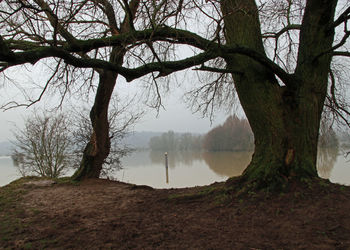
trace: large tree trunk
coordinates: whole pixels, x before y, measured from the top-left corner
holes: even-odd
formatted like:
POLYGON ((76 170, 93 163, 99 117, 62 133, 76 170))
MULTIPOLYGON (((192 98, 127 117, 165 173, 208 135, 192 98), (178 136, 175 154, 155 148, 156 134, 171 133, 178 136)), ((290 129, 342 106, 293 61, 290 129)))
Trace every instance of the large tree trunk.
MULTIPOLYGON (((90 119, 92 124, 93 130, 89 143, 87 144, 83 153, 83 157, 79 168, 72 177, 75 180, 80 180, 86 178, 99 178, 103 165, 110 151, 110 141, 108 117, 108 113, 109 103, 111 99, 118 74, 107 70, 99 70, 99 75, 100 77, 98 87, 93 106, 90 113, 90 119)), ((97 1, 103 5, 104 5, 110 26, 113 34, 118 35, 120 31, 122 33, 130 32, 133 28, 132 23, 135 17, 135 14, 141 1, 135 0, 129 1, 128 13, 126 14, 119 30, 118 30, 112 5, 107 1, 97 1)), ((123 46, 114 46, 110 55, 109 61, 117 65, 122 65, 126 51, 123 46)))
POLYGON ((259 79, 254 75, 249 75, 249 79, 243 78, 236 81, 236 85, 239 96, 253 131, 255 138, 255 151, 250 164, 243 174, 243 180, 250 182, 254 182, 256 187, 278 187, 282 185, 287 181, 294 178, 303 179, 317 176, 316 165, 318 133, 324 98, 306 90, 300 89, 293 92, 287 87, 283 87, 275 86, 273 81, 259 79), (259 85, 264 87, 259 89, 259 85))
MULTIPOLYGON (((334 16, 336 1, 324 1, 308 0, 300 33, 300 43, 298 61, 295 74, 291 76, 292 81, 282 86, 278 82, 274 73, 259 63, 245 56, 237 55, 226 57, 227 68, 242 72, 244 74, 233 74, 234 83, 242 106, 249 121, 255 137, 255 152, 249 165, 243 174, 242 180, 251 184, 256 188, 278 188, 285 185, 290 179, 304 179, 317 177, 316 165, 318 133, 322 110, 327 90, 328 75, 330 64, 331 56, 326 54, 320 57, 316 56, 331 48, 334 34, 331 26, 334 16)), ((225 35, 228 44, 237 44, 254 49, 262 55, 266 54, 263 46, 257 7, 254 0, 224 0, 222 4, 225 26, 225 35)))
POLYGON ((80 180, 84 178, 99 178, 102 167, 105 160, 109 154, 110 150, 109 124, 108 121, 108 110, 109 104, 117 78, 117 74, 109 71, 103 71, 100 75, 99 82, 94 104, 90 112, 90 118, 93 130, 90 140, 86 146, 83 153, 83 157, 79 168, 72 177, 75 180, 80 180))

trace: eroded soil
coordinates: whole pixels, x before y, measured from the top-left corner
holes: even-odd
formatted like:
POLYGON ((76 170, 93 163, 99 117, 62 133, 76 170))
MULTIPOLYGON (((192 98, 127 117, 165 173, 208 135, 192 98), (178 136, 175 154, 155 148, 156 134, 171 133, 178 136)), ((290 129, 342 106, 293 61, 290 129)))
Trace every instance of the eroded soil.
POLYGON ((234 190, 228 190, 224 183, 218 183, 210 186, 182 189, 158 190, 143 186, 137 186, 106 180, 90 180, 75 185, 71 184, 35 185, 16 185, 10 192, 8 188, 0 188, 0 248, 18 249, 22 248, 77 249, 283 249, 350 249, 350 187, 344 187, 315 179, 315 182, 293 187, 290 191, 278 194, 253 193, 238 197, 234 190), (11 200, 8 195, 15 198, 11 200))

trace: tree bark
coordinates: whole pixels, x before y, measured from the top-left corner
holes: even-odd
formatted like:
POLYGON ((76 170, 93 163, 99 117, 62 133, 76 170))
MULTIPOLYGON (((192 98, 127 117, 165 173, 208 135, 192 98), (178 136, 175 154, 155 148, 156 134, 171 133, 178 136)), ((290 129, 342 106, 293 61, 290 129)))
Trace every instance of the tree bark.
MULTIPOLYGON (((99 178, 103 165, 110 152, 110 141, 108 115, 109 105, 117 79, 118 75, 116 72, 105 70, 101 70, 99 73, 99 82, 93 106, 90 112, 90 118, 92 126, 92 134, 90 140, 85 147, 79 169, 73 174, 72 179, 78 181, 89 178, 99 178)), ((123 47, 114 47, 110 56, 110 61, 118 65, 122 65, 124 56, 126 52, 123 47)))
MULTIPOLYGON (((250 183, 255 188, 270 188, 274 189, 283 187, 291 178, 300 180, 317 177, 316 165, 318 133, 323 105, 327 90, 328 74, 330 66, 331 56, 326 54, 319 57, 320 53, 331 49, 334 33, 332 26, 335 8, 337 1, 324 1, 308 0, 300 33, 300 42, 297 67, 289 82, 285 82, 285 86, 281 86, 272 72, 258 62, 244 56, 237 55, 226 57, 227 67, 244 73, 239 75, 232 74, 239 99, 248 119, 255 137, 255 150, 251 162, 242 175, 242 181, 250 183)), ((254 0, 224 0, 221 7, 224 15, 226 40, 228 44, 238 44, 255 50, 261 54, 266 55, 263 46, 257 7, 254 0)))
POLYGON ((94 104, 90 112, 90 118, 93 130, 90 140, 86 146, 83 153, 83 157, 79 168, 72 177, 75 180, 80 180, 84 178, 99 178, 103 164, 110 151, 109 123, 108 122, 108 110, 109 104, 117 78, 117 74, 110 71, 103 71, 100 75, 99 82, 94 104))
MULTIPOLYGON (((73 180, 81 180, 87 178, 99 178, 105 160, 109 154, 111 146, 109 132, 108 113, 109 103, 111 99, 118 74, 112 71, 99 69, 99 82, 93 106, 90 113, 90 118, 93 130, 90 140, 86 146, 83 153, 83 157, 79 168, 72 177, 73 180)), ((105 8, 107 18, 113 34, 126 33, 134 30, 133 23, 136 12, 141 2, 137 0, 131 0, 128 5, 128 10, 121 25, 120 30, 118 30, 114 12, 111 4, 107 1, 99 1, 105 8)), ((124 58, 126 51, 122 43, 113 47, 108 61, 115 65, 120 66, 123 64, 124 58)))

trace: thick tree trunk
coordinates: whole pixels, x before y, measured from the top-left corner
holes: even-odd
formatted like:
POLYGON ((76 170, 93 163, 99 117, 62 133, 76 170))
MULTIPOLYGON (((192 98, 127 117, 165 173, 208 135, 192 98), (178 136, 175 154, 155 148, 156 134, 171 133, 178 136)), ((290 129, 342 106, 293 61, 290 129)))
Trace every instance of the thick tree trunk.
POLYGON ((99 83, 94 104, 91 110, 90 115, 93 131, 89 143, 87 144, 83 153, 83 157, 79 168, 72 177, 75 180, 80 180, 84 178, 99 178, 103 164, 110 151, 109 123, 108 122, 108 110, 109 104, 117 78, 117 74, 109 71, 103 71, 100 75, 99 83))
MULTIPOLYGON (((306 7, 305 14, 300 34, 300 44, 297 67, 294 75, 291 76, 292 82, 285 82, 285 86, 281 86, 272 72, 261 64, 245 56, 235 55, 226 57, 227 68, 242 72, 244 74, 233 74, 234 83, 241 103, 253 131, 255 139, 255 152, 249 165, 243 174, 242 180, 251 184, 253 188, 278 188, 284 186, 290 179, 304 179, 317 177, 316 165, 318 133, 322 110, 326 93, 331 56, 327 54, 317 58, 317 55, 331 48, 334 34, 331 27, 336 1, 323 1, 309 0, 306 7)), ((228 44, 237 44, 254 49, 262 55, 266 54, 263 46, 257 7, 254 0, 224 0, 221 7, 224 15, 225 29, 225 35, 228 44)))
MULTIPOLYGON (((267 91, 267 87, 263 88, 265 92, 262 96, 257 87, 255 90, 244 90, 245 86, 250 85, 248 81, 236 81, 238 92, 250 93, 249 97, 241 94, 240 99, 246 113, 255 137, 255 151, 250 164, 243 174, 243 180, 249 182, 253 182, 255 187, 260 188, 268 187, 271 188, 277 188, 282 186, 291 179, 303 179, 317 177, 316 165, 318 133, 324 98, 307 91, 304 94, 292 92, 286 87, 282 88, 274 86, 271 82, 265 80, 264 84, 271 84, 271 89, 267 91)), ((259 80, 255 80, 255 84, 259 84, 259 80)), ((250 80, 255 78, 251 75, 250 80)))

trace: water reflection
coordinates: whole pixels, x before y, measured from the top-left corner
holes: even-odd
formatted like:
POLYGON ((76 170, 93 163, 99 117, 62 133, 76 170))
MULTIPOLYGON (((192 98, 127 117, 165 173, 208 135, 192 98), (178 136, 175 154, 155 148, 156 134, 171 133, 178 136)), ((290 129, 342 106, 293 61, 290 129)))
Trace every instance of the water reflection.
MULTIPOLYGON (((191 167, 195 162, 204 160, 203 164, 208 166, 212 171, 218 175, 226 177, 232 177, 241 175, 244 170, 248 165, 250 163, 253 152, 217 152, 179 151, 168 152, 168 165, 170 169, 174 169, 178 166, 182 166, 191 167)), ((320 177, 328 179, 330 178, 332 170, 337 159, 338 153, 338 148, 318 148, 317 165, 317 169, 320 177)), ((149 157, 151 161, 151 164, 159 164, 164 166, 165 158, 164 152, 158 151, 149 151, 149 157)), ((166 170, 166 177, 168 183, 169 175, 168 170, 166 170)), ((144 164, 145 161, 144 157, 138 157, 144 164)))
POLYGON ((166 183, 169 184, 169 170, 168 166, 165 166, 166 172, 166 183))
MULTIPOLYGON (((202 160, 202 154, 201 152, 193 151, 171 151, 166 153, 168 153, 168 162, 169 168, 173 169, 178 165, 183 165, 192 166, 194 162, 195 161, 202 160)), ((149 154, 150 159, 153 164, 164 164, 165 158, 164 152, 158 151, 150 151, 149 154)))
POLYGON ((136 152, 122 159, 123 169, 116 174, 115 178, 121 181, 143 185, 149 185, 156 188, 165 188, 188 187, 199 185, 206 185, 218 181, 223 181, 227 178, 218 175, 209 168, 202 157, 202 152, 168 152, 168 170, 165 166, 165 152, 149 151, 139 151, 141 152, 136 152))
MULTIPOLYGON (((211 184, 216 181, 224 181, 229 177, 237 176, 241 174, 249 163, 252 155, 252 152, 217 152, 213 153, 207 152, 168 152, 168 169, 166 169, 164 152, 137 151, 122 159, 124 168, 116 173, 114 177, 118 180, 138 184, 148 185, 157 188, 165 188, 186 187, 211 184)), ((330 148, 320 148, 318 152, 317 167, 320 177, 324 178, 328 178, 333 182, 350 185, 350 163, 334 149, 330 148)), ((13 164, 11 158, 0 159, 0 186, 9 183, 10 181, 19 177, 13 164)))
POLYGON ((169 173, 168 168, 169 170, 168 161, 168 154, 166 151, 165 156, 165 162, 166 176, 166 182, 168 185, 169 181, 169 173))
POLYGON ((232 177, 241 175, 244 170, 248 165, 251 159, 253 152, 205 152, 203 154, 203 158, 208 166, 212 170, 219 175, 227 177, 232 177))
POLYGON ((321 147, 323 148, 318 148, 317 163, 317 167, 318 175, 322 178, 329 179, 331 175, 331 173, 337 160, 338 152, 338 148, 321 147))
POLYGON ((160 151, 149 151, 149 157, 153 165, 162 166, 165 171, 165 183, 169 184, 180 172, 188 173, 187 179, 191 177, 190 172, 196 170, 196 176, 192 176, 192 178, 199 178, 211 180, 216 177, 218 181, 223 180, 229 177, 237 176, 241 174, 247 166, 251 160, 252 152, 209 152, 187 151, 173 151, 167 152, 168 161, 166 161, 165 153, 160 151), (168 174, 172 174, 171 181, 168 174), (166 162, 168 162, 168 167, 166 167, 166 162))
POLYGON ((17 170, 14 166, 11 157, 0 157, 0 187, 7 184, 16 179, 20 177, 20 176, 17 170))

